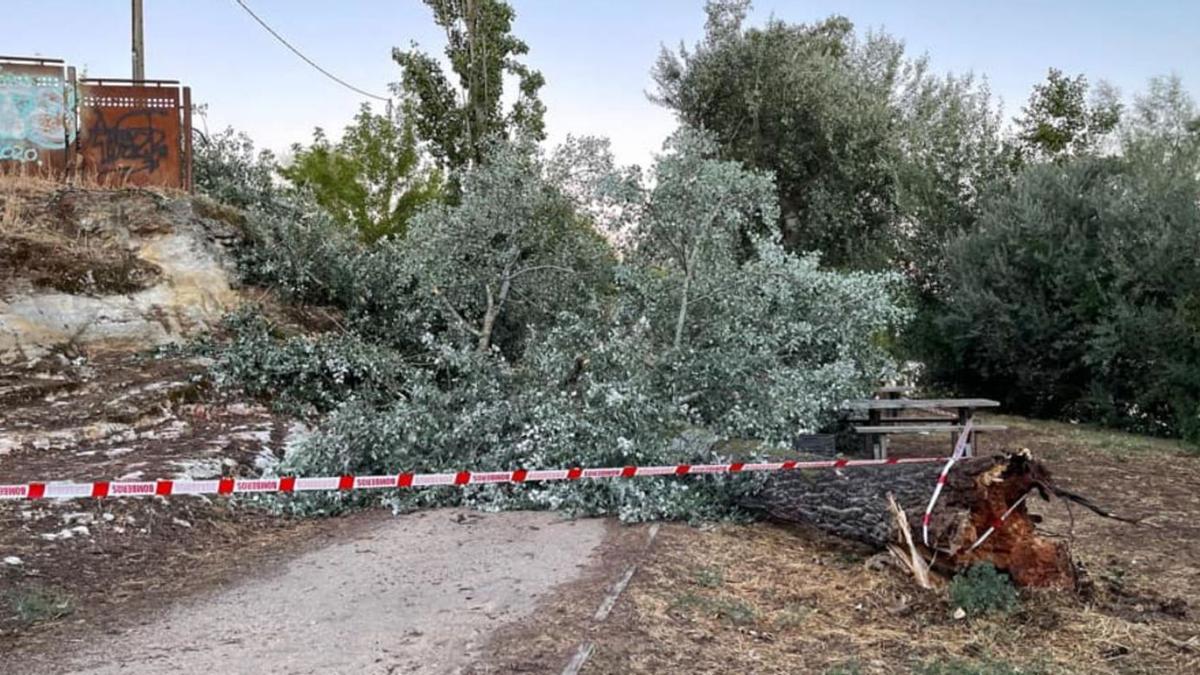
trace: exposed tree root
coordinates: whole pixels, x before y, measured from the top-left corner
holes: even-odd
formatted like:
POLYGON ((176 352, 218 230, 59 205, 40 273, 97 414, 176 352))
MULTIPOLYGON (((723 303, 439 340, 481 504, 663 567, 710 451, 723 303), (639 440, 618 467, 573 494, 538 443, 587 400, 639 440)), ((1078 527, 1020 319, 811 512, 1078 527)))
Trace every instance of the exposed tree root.
POLYGON ((1035 530, 1039 517, 1028 512, 1025 496, 1036 495, 1045 500, 1057 497, 1075 502, 1104 517, 1130 522, 1134 521, 1114 515, 1084 497, 1055 486, 1048 470, 1025 450, 1010 454, 966 459, 953 465, 929 523, 929 546, 922 544, 922 520, 942 467, 938 464, 905 465, 883 468, 847 468, 836 471, 794 471, 773 475, 751 504, 777 520, 810 524, 839 536, 860 541, 883 550, 902 542, 901 551, 911 548, 930 561, 933 569, 948 573, 984 560, 1007 572, 1018 586, 1074 589, 1081 577, 1069 554, 1068 543, 1041 537, 1035 530), (896 512, 906 514, 909 533, 900 532, 896 512))

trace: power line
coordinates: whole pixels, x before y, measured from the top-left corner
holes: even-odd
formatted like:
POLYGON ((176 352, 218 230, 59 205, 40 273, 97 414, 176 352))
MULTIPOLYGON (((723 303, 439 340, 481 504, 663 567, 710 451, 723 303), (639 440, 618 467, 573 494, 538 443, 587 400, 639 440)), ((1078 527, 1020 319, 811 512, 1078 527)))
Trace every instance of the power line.
POLYGON ((284 38, 249 8, 243 0, 236 0, 237 4, 241 6, 252 18, 281 43, 311 66, 330 79, 355 92, 367 97, 386 102, 391 100, 386 97, 382 97, 363 90, 348 83, 325 69, 301 52, 284 38))

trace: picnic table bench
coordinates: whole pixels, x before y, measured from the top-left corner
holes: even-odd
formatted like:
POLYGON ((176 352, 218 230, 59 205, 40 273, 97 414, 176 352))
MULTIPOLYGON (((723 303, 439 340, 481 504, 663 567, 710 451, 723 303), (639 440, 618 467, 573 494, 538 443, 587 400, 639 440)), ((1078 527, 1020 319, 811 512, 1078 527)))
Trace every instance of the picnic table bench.
POLYGON ((987 425, 974 423, 975 410, 999 407, 1000 403, 996 400, 975 398, 954 399, 950 398, 937 399, 883 398, 849 401, 845 407, 860 414, 866 413, 866 424, 853 426, 855 431, 863 436, 875 459, 887 459, 889 436, 895 434, 923 434, 945 432, 950 434, 952 446, 957 443, 958 437, 969 421, 973 425, 966 442, 966 455, 971 456, 976 445, 976 433, 1007 429, 1002 425, 987 425), (927 416, 900 416, 903 411, 931 411, 927 416), (950 410, 950 415, 933 415, 932 411, 950 410))

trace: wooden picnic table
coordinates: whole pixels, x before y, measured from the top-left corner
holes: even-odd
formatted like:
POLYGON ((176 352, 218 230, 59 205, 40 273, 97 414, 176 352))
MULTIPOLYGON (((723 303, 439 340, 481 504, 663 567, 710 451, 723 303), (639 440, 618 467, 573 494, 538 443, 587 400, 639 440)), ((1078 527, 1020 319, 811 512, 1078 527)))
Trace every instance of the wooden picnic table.
POLYGON ((855 427, 856 432, 864 434, 875 458, 882 459, 887 457, 887 436, 892 433, 928 433, 933 430, 950 432, 953 443, 957 443, 958 436, 968 422, 972 422, 973 430, 967 440, 967 454, 971 455, 976 443, 975 432, 979 430, 998 430, 1004 428, 993 424, 985 429, 974 424, 975 411, 982 408, 995 408, 1000 406, 999 402, 991 399, 973 398, 954 399, 950 398, 936 399, 885 398, 848 401, 846 408, 867 413, 867 425, 855 427), (928 410, 945 409, 953 411, 954 418, 941 418, 950 424, 931 426, 929 422, 942 420, 938 418, 900 418, 899 413, 906 410, 928 410))

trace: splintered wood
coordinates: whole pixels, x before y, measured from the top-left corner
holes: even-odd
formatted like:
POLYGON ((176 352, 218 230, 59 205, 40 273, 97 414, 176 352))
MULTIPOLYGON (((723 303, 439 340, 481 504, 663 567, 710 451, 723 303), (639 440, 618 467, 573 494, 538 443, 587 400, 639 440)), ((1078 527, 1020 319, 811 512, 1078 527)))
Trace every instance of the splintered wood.
POLYGON ((886 468, 847 468, 836 471, 795 471, 772 475, 751 503, 776 520, 809 524, 837 535, 896 553, 925 587, 923 560, 932 560, 932 568, 947 573, 980 562, 989 562, 1010 575, 1018 586, 1073 589, 1078 577, 1066 543, 1043 538, 1036 533, 1037 516, 1030 514, 1022 499, 1032 491, 1046 500, 1058 493, 1046 468, 1024 451, 1012 454, 972 458, 956 462, 947 476, 946 484, 929 523, 929 546, 922 545, 919 534, 925 509, 942 467, 936 464, 902 465, 886 468), (979 544, 989 527, 995 530, 979 544))

